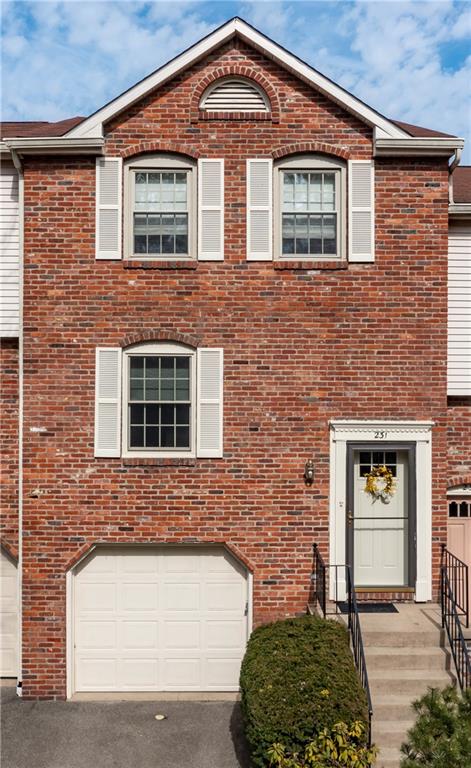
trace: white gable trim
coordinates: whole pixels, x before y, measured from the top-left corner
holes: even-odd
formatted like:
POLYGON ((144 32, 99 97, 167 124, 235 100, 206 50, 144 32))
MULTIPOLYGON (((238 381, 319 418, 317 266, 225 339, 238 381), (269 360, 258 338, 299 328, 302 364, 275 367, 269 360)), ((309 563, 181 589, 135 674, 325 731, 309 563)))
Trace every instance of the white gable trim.
POLYGON ((368 124, 379 129, 384 137, 399 138, 409 136, 403 130, 317 71, 240 19, 234 18, 166 64, 106 105, 82 123, 67 133, 67 137, 103 137, 103 124, 130 106, 151 91, 196 62, 236 34, 245 41, 310 85, 368 124))

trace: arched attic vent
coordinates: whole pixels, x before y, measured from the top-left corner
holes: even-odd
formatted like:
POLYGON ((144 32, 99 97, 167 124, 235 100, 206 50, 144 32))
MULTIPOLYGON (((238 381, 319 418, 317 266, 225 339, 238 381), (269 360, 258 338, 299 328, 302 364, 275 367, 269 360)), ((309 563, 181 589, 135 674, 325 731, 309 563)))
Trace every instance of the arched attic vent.
POLYGON ((200 101, 200 109, 209 112, 270 112, 270 103, 268 98, 264 91, 257 85, 251 81, 241 78, 224 78, 217 81, 206 89, 200 101))

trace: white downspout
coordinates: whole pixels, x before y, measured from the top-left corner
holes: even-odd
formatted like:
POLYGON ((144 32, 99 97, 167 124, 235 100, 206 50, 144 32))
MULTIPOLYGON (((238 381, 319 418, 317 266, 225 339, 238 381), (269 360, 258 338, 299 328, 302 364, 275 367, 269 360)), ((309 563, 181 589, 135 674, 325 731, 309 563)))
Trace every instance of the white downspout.
POLYGON ((23 362, 23 306, 24 258, 24 174, 21 160, 15 150, 11 150, 13 163, 18 172, 19 198, 19 331, 18 354, 18 384, 19 388, 18 395, 18 567, 17 571, 18 587, 18 662, 17 695, 22 697, 22 596, 23 552, 22 536, 23 530, 23 415, 24 411, 23 374, 24 367, 23 362))
POLYGON ((449 203, 452 204, 454 203, 453 188, 453 172, 460 162, 462 153, 462 148, 457 148, 453 159, 449 167, 449 203))

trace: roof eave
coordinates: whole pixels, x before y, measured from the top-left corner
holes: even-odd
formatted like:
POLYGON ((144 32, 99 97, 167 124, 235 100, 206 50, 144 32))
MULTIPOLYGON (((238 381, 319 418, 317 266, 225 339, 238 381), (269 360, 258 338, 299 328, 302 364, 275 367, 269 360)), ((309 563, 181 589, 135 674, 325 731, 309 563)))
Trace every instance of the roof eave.
POLYGON ((397 138, 382 138, 378 137, 375 140, 374 151, 375 157, 411 156, 440 157, 450 157, 458 150, 464 148, 464 139, 459 137, 412 137, 396 139, 397 138))
POLYGON ((465 218, 471 218, 471 202, 469 203, 451 203, 448 209, 450 218, 462 219, 465 218))
POLYGON ((393 138, 408 137, 407 133, 342 88, 239 18, 235 18, 225 24, 122 94, 66 134, 68 137, 103 136, 103 125, 160 86, 202 58, 237 34, 246 42, 311 86, 315 88, 365 123, 379 130, 381 134, 393 138))
POLYGON ((18 137, 14 138, 3 139, 0 147, 1 153, 14 151, 23 156, 25 155, 40 154, 42 155, 49 154, 99 155, 103 154, 104 139, 99 137, 85 137, 81 138, 61 137, 18 137))

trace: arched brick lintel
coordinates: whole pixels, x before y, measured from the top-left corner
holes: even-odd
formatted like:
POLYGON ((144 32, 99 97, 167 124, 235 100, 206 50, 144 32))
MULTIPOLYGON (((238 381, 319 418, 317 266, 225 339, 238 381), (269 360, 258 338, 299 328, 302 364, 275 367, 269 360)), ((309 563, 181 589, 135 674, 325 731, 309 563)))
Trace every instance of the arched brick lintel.
POLYGON ((230 64, 219 67, 205 76, 196 86, 192 96, 190 112, 192 122, 198 121, 199 117, 199 106, 201 98, 208 87, 218 80, 226 77, 237 76, 254 81, 266 94, 270 103, 270 109, 272 120, 278 122, 280 115, 280 109, 278 96, 276 90, 266 78, 257 70, 246 65, 240 64, 230 64))
POLYGON ((447 483, 447 490, 451 490, 457 486, 467 485, 471 485, 471 474, 467 475, 456 476, 451 478, 448 478, 447 483))
POLYGON ((204 539, 199 538, 191 541, 182 541, 177 538, 166 537, 159 540, 143 541, 124 540, 121 538, 118 540, 113 539, 85 544, 66 562, 65 571, 69 572, 80 562, 93 551, 105 546, 124 545, 133 546, 137 545, 152 546, 178 545, 187 546, 211 546, 209 545, 221 546, 228 550, 232 556, 252 573, 255 571, 255 566, 252 560, 245 556, 235 544, 224 540, 212 538, 204 539))
POLYGON ((120 345, 123 348, 142 343, 151 342, 172 342, 181 343, 195 348, 201 345, 201 338, 192 334, 182 333, 171 330, 154 331, 150 330, 148 331, 142 331, 128 335, 122 341, 120 345))
POLYGON ((314 141, 304 141, 281 146, 273 150, 271 154, 273 159, 279 159, 289 155, 303 153, 317 153, 336 156, 346 160, 350 158, 351 154, 348 148, 343 146, 332 145, 324 142, 314 141))
POLYGON ((195 147, 191 145, 186 145, 179 143, 156 141, 140 141, 126 148, 121 154, 123 159, 127 159, 134 156, 142 154, 147 154, 155 152, 162 152, 187 156, 194 159, 198 159, 200 155, 200 151, 195 147))

